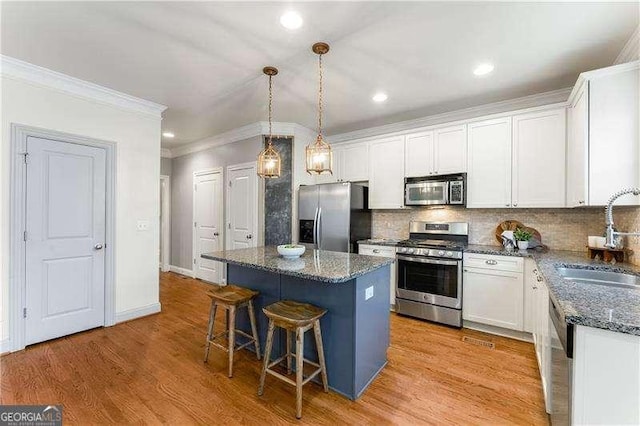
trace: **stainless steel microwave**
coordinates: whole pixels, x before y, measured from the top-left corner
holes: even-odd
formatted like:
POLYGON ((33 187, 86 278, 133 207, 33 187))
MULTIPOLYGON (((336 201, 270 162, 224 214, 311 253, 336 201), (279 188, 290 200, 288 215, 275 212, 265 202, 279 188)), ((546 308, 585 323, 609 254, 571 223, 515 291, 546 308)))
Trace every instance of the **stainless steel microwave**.
POLYGON ((405 180, 405 206, 411 206, 457 205, 459 206, 466 206, 466 173, 450 175, 434 176, 419 178, 409 178, 405 180))

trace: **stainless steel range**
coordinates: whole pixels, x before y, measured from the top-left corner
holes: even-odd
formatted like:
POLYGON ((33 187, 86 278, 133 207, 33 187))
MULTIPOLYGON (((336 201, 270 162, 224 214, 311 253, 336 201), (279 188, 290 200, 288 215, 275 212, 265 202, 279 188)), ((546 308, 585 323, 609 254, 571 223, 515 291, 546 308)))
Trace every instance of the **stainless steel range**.
POLYGON ((468 241, 468 223, 456 222, 452 223, 411 221, 410 226, 410 239, 399 242, 396 255, 398 263, 397 274, 396 309, 398 313, 458 327, 462 327, 462 266, 463 250, 468 241))

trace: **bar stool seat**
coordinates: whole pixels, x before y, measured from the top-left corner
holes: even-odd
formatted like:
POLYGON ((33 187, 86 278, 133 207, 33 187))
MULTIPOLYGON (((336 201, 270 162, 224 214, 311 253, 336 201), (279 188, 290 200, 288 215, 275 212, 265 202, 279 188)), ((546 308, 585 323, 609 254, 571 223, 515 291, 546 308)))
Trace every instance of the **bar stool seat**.
POLYGON ((212 345, 228 352, 228 375, 231 379, 233 375, 233 365, 234 353, 254 343, 256 352, 257 359, 260 360, 260 350, 253 304, 253 300, 259 293, 252 290, 233 285, 229 285, 223 286, 215 285, 207 294, 211 300, 211 304, 206 343, 204 362, 208 361, 210 346, 212 345), (252 332, 252 336, 241 330, 235 328, 237 310, 247 306, 252 332), (227 323, 226 330, 216 335, 213 334, 216 311, 218 306, 227 310, 227 323), (238 346, 235 345, 235 339, 236 333, 248 338, 247 342, 238 346), (223 336, 227 336, 228 342, 226 347, 215 340, 223 336))
POLYGON ((263 394, 265 379, 267 373, 296 387, 296 416, 299 420, 302 415, 302 386, 320 374, 324 390, 328 393, 328 384, 320 324, 320 318, 326 314, 327 310, 308 304, 287 300, 283 300, 272 304, 263 308, 263 312, 269 318, 269 323, 263 365, 258 392, 259 396, 263 394), (272 348, 275 326, 285 329, 286 333, 286 354, 271 363, 270 358, 272 348), (304 333, 313 327, 319 363, 312 362, 304 358, 304 333), (286 359, 287 365, 287 374, 291 374, 292 368, 291 361, 294 357, 296 361, 296 377, 295 381, 271 369, 286 359), (318 368, 308 376, 304 377, 303 372, 304 362, 305 362, 318 368), (294 332, 296 337, 296 350, 295 354, 291 352, 291 337, 294 332))

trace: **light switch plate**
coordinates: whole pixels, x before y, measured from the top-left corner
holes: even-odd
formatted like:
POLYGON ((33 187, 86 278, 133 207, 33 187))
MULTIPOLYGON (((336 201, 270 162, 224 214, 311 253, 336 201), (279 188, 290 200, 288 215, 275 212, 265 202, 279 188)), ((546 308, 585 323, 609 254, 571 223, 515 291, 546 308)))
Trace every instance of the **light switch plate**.
POLYGON ((143 220, 139 220, 137 223, 137 230, 140 231, 147 231, 149 228, 149 221, 143 220))
POLYGON ((375 287, 371 286, 367 288, 366 287, 365 294, 365 300, 368 300, 374 296, 374 288, 375 287))

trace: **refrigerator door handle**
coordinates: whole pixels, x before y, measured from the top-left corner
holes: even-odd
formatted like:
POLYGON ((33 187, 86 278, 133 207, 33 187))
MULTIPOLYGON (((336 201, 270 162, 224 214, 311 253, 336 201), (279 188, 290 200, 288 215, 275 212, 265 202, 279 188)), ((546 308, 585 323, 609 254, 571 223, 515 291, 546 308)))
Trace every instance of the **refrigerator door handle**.
POLYGON ((316 232, 317 232, 317 245, 318 249, 321 249, 321 224, 322 212, 322 208, 318 208, 316 232))
POLYGON ((314 214, 313 227, 313 241, 314 247, 317 243, 317 235, 318 215, 318 209, 317 206, 314 214))

